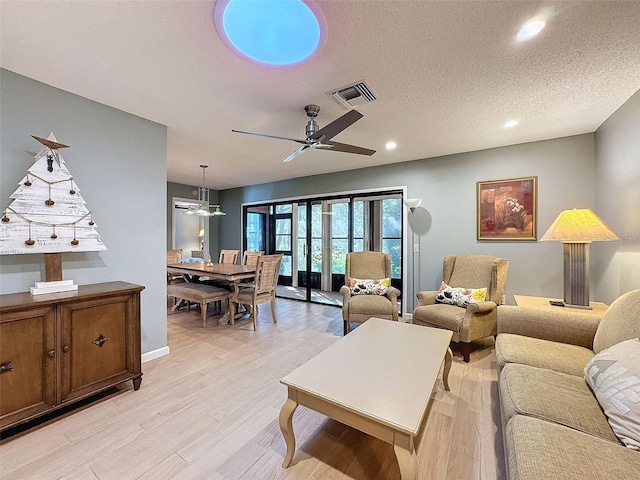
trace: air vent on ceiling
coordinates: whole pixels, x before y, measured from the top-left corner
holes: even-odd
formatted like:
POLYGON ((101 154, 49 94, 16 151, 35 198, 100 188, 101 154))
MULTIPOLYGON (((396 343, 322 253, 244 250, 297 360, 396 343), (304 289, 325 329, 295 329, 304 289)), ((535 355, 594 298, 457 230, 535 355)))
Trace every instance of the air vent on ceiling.
POLYGON ((368 85, 363 80, 358 82, 326 92, 327 95, 344 108, 348 110, 356 106, 376 100, 377 98, 368 85))

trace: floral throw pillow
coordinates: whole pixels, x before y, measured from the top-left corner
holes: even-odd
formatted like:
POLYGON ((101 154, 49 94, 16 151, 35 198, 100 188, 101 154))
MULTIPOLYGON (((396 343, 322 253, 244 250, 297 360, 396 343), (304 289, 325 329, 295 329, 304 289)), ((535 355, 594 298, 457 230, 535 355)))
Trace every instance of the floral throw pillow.
POLYGON ((440 288, 436 296, 436 302, 450 304, 465 307, 472 303, 477 303, 485 301, 486 298, 487 288, 474 289, 459 287, 452 287, 448 285, 442 280, 440 288))
POLYGON ((390 278, 378 279, 358 279, 349 277, 349 281, 348 285, 352 295, 386 295, 388 291, 388 287, 390 286, 390 278))

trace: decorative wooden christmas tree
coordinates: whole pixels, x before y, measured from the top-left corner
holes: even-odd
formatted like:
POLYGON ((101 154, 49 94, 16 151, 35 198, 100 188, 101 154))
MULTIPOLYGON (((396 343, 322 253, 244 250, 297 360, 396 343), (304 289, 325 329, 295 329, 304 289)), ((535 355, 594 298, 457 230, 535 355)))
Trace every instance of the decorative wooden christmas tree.
MULTIPOLYGON (((0 223, 0 255, 14 254, 45 253, 46 282, 58 281, 54 284, 36 286, 36 293, 48 293, 61 290, 56 288, 71 284, 70 280, 62 283, 61 252, 82 252, 107 250, 96 229, 96 225, 81 193, 58 150, 67 146, 57 142, 52 132, 47 139, 32 136, 44 146, 36 156, 33 165, 28 169, 17 190, 9 197, 13 200, 5 210, 0 223)), ((69 291, 74 288, 62 288, 69 291)))

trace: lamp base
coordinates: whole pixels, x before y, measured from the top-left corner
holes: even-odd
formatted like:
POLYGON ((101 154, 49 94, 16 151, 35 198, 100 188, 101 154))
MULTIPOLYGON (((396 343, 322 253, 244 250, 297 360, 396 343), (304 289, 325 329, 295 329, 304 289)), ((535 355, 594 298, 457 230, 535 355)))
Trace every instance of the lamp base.
POLYGON ((563 245, 564 269, 564 302, 566 307, 584 308, 589 309, 589 243, 575 243, 565 242, 563 245))
POLYGON ((564 306, 569 308, 573 308, 587 310, 591 310, 594 308, 588 305, 587 306, 581 305, 576 305, 565 303, 564 306))

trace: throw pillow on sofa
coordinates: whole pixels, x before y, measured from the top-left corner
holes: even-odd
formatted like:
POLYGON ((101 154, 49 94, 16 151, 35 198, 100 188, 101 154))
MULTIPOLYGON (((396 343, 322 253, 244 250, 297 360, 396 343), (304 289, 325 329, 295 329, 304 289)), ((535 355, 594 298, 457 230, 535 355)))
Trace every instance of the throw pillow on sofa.
POLYGON ((621 342, 596 354, 587 364, 584 371, 585 379, 593 391, 615 434, 629 449, 640 450, 640 340, 636 338, 621 342))
POLYGON ((487 288, 474 289, 459 287, 452 287, 447 285, 443 280, 436 296, 436 302, 450 304, 465 307, 472 303, 477 303, 485 301, 487 290, 487 288))

